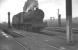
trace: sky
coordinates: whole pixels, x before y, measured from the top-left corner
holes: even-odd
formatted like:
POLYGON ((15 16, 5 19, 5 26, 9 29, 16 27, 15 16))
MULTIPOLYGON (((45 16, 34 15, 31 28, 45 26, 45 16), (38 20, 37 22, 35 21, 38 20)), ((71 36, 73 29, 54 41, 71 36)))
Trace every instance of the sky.
MULTIPOLYGON (((44 21, 46 19, 50 19, 50 17, 52 17, 59 18, 57 17, 58 11, 59 8, 60 12, 62 18, 66 18, 66 8, 65 4, 66 6, 65 1, 67 0, 38 0, 39 4, 39 8, 43 10, 45 14, 44 21)), ((23 11, 23 7, 25 3, 26 0, 1 0, 3 1, 0 0, 1 4, 0 2, 0 22, 7 22, 8 21, 8 17, 7 13, 10 12, 11 12, 11 21, 13 16, 14 15, 18 13, 23 11)), ((78 15, 78 5, 77 7, 78 3, 78 0, 72 0, 72 4, 73 2, 72 6, 73 8, 72 9, 73 15, 72 13, 73 17, 77 17, 78 15)))

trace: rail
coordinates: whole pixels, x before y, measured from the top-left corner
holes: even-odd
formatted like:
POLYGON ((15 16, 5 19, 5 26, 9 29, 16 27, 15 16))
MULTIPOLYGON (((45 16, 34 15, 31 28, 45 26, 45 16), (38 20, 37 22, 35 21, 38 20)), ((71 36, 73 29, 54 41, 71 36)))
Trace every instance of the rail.
MULTIPOLYGON (((49 27, 45 28, 46 30, 53 31, 62 32, 66 33, 66 28, 64 27, 49 27)), ((74 33, 78 33, 78 28, 72 28, 72 32, 74 33)))

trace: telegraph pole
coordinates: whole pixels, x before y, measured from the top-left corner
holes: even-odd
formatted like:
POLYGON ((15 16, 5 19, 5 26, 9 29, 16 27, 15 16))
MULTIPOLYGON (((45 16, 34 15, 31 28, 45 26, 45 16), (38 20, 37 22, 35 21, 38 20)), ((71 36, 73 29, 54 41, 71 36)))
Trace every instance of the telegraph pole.
POLYGON ((66 30, 67 38, 67 42, 68 44, 72 43, 72 0, 66 0, 66 30))

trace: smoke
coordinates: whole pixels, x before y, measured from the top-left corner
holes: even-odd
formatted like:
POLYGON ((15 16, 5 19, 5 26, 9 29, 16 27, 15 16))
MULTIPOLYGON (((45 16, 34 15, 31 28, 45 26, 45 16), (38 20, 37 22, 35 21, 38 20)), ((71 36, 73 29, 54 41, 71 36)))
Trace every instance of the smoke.
POLYGON ((25 4, 23 8, 23 11, 28 11, 26 10, 33 9, 34 7, 38 7, 38 1, 36 0, 27 0, 27 2, 25 2, 25 4))
POLYGON ((4 1, 6 0, 0 0, 0 6, 4 1))

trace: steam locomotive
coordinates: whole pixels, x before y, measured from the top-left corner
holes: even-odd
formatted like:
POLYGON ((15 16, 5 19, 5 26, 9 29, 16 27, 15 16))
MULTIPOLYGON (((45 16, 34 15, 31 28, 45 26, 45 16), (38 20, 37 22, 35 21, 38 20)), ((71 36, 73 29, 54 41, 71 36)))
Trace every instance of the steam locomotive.
POLYGON ((27 11, 29 12, 21 12, 13 16, 12 21, 12 26, 17 29, 20 29, 28 31, 39 31, 45 27, 45 25, 43 21, 44 15, 44 13, 41 9, 37 8, 35 8, 37 9, 33 11, 31 10, 27 11))

